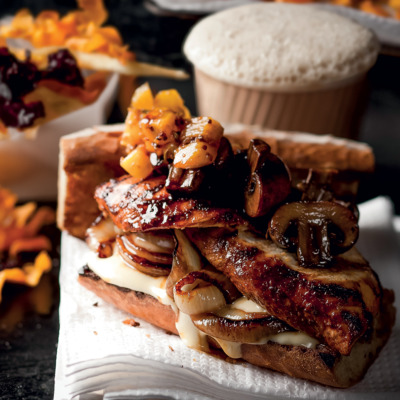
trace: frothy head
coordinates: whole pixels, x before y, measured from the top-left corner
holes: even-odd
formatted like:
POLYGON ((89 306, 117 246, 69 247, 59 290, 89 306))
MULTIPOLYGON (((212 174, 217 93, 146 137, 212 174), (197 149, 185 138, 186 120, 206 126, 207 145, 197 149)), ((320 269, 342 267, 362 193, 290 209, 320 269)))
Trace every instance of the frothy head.
POLYGON ((184 54, 201 71, 217 79, 241 86, 263 88, 274 90, 295 90, 323 88, 356 78, 367 71, 375 63, 379 50, 379 43, 372 32, 358 24, 344 17, 308 6, 279 3, 257 3, 229 9, 206 17, 193 27, 184 44, 184 54))

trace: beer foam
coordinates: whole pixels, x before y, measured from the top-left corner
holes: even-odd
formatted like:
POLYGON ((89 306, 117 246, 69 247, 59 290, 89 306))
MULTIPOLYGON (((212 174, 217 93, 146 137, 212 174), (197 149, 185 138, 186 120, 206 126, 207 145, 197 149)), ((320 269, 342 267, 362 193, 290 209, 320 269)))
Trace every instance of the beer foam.
POLYGON ((223 81, 241 86, 281 90, 316 89, 343 84, 355 79, 366 72, 375 63, 379 50, 379 43, 372 32, 347 18, 308 6, 282 3, 257 3, 229 9, 206 17, 193 27, 184 44, 184 53, 194 66, 206 74, 223 81))

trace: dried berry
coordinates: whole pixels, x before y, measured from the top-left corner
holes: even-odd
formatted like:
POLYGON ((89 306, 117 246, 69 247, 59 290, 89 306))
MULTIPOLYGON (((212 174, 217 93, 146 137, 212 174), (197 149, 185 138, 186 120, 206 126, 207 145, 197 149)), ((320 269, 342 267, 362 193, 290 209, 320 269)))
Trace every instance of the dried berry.
POLYGON ((37 119, 45 116, 45 112, 43 103, 39 101, 26 104, 23 97, 34 90, 41 79, 52 79, 68 85, 83 87, 84 81, 74 58, 68 50, 63 49, 49 55, 48 60, 48 66, 46 70, 41 71, 28 59, 25 61, 20 61, 5 47, 0 47, 0 119, 6 126, 18 128, 26 128, 32 126, 37 119))
POLYGON ((76 86, 83 87, 84 83, 82 76, 75 59, 70 52, 66 49, 62 49, 48 56, 48 65, 45 71, 43 71, 42 79, 53 79, 63 83, 68 84, 72 86, 76 86))

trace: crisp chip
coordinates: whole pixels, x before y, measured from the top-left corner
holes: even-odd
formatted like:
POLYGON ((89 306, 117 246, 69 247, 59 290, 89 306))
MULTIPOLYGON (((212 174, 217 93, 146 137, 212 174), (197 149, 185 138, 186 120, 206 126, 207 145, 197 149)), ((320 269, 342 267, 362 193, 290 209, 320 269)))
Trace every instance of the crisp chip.
POLYGON ((393 18, 400 19, 400 0, 356 0, 358 1, 350 0, 329 0, 325 1, 321 0, 274 0, 277 2, 282 2, 302 4, 315 3, 324 2, 339 6, 351 7, 352 8, 357 9, 363 12, 386 18, 392 17, 393 18))
POLYGON ((33 264, 27 264, 20 268, 11 268, 0 271, 0 304, 2 299, 2 288, 6 282, 21 284, 33 287, 37 285, 42 277, 43 273, 50 271, 52 266, 52 263, 50 258, 46 251, 42 251, 37 255, 33 264))
POLYGON ((16 257, 20 252, 29 251, 41 252, 36 257, 34 263, 29 263, 22 266, 22 268, 6 268, 0 271, 0 303, 1 301, 1 292, 5 283, 9 282, 33 286, 38 284, 43 273, 49 271, 52 265, 51 260, 47 252, 51 249, 51 244, 48 238, 38 234, 39 230, 45 225, 54 223, 55 219, 55 214, 53 210, 47 207, 42 207, 38 209, 35 203, 30 202, 20 206, 16 206, 17 200, 17 196, 8 189, 0 187, 0 251, 8 251, 9 257, 16 257))
POLYGON ((73 50, 77 50, 87 52, 100 52, 118 58, 121 62, 134 59, 134 55, 123 43, 121 36, 116 28, 111 26, 101 27, 108 17, 108 13, 105 8, 102 0, 78 0, 78 5, 80 9, 70 12, 61 18, 58 12, 49 10, 43 11, 35 18, 32 15, 26 8, 16 13, 10 24, 1 27, 0 33, 3 38, 21 38, 30 42, 34 47, 38 48, 52 46, 63 46, 73 50))
POLYGON ((138 76, 162 76, 175 79, 187 79, 188 75, 186 72, 179 70, 133 61, 126 61, 125 63, 121 63, 118 59, 111 57, 105 54, 95 53, 88 53, 77 51, 72 53, 76 58, 80 67, 92 70, 99 70, 119 73, 123 75, 138 76))

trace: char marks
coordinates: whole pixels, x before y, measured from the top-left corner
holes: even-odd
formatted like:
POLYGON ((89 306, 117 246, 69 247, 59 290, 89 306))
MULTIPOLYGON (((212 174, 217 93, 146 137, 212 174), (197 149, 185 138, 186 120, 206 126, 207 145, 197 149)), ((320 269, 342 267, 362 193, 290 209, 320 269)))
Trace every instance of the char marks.
POLYGON ((182 229, 190 227, 229 227, 248 226, 248 222, 236 211, 228 208, 213 207, 208 201, 190 198, 182 198, 174 199, 165 188, 165 176, 152 177, 140 182, 129 176, 125 176, 118 179, 112 180, 98 187, 95 193, 95 197, 101 211, 110 216, 118 227, 127 232, 149 231, 155 229, 182 229))
POLYGON ((230 278, 233 284, 246 296, 264 307, 270 313, 296 329, 307 333, 325 343, 342 354, 349 354, 353 345, 367 330, 371 323, 372 316, 378 312, 381 290, 379 283, 367 263, 362 264, 352 263, 338 257, 334 280, 325 269, 307 269, 301 268, 270 242, 264 241, 267 247, 269 242, 270 250, 244 240, 240 234, 224 232, 220 229, 187 230, 188 235, 211 264, 230 278), (375 305, 369 303, 371 289, 375 294, 375 305))

